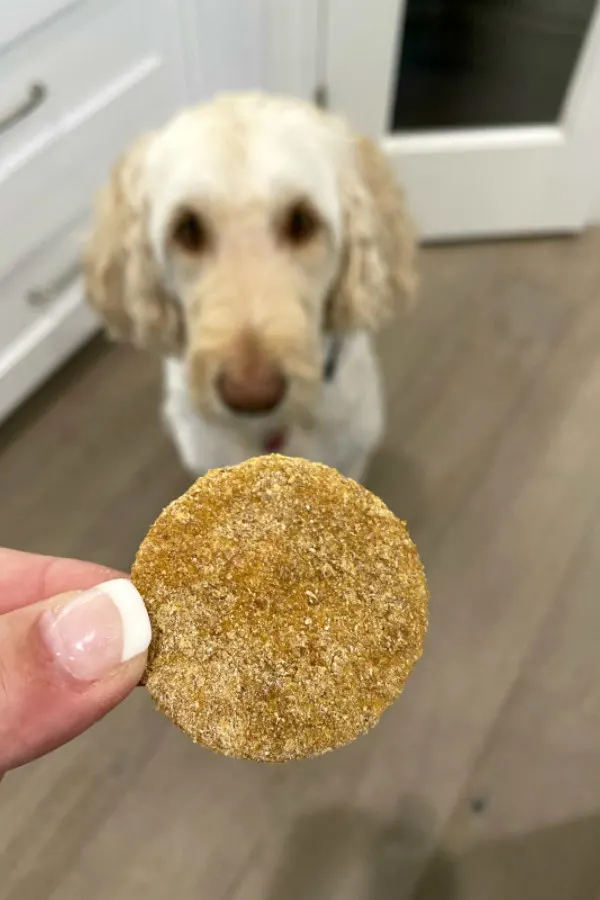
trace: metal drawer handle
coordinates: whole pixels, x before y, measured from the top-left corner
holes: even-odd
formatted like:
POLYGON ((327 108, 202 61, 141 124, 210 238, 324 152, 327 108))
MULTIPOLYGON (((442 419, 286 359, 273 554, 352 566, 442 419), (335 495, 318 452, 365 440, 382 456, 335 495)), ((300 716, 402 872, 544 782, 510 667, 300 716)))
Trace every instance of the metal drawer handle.
POLYGON ((44 288, 35 288, 28 291, 26 297, 27 301, 31 306, 38 307, 43 307, 53 302, 77 280, 81 273, 81 266, 79 261, 72 264, 56 277, 56 279, 44 288))
POLYGON ((26 118, 30 115, 44 102, 48 95, 48 88, 42 83, 35 83, 30 86, 27 96, 22 103, 18 104, 14 109, 10 110, 0 118, 0 135, 16 126, 19 122, 26 118))

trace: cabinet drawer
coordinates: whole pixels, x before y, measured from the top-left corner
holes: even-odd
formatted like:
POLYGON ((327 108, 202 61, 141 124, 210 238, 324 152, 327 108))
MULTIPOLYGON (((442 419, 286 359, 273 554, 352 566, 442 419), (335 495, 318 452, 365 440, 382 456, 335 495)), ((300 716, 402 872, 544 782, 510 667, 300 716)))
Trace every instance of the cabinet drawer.
POLYGON ((0 421, 11 411, 98 328, 98 320, 84 302, 80 262, 82 223, 72 225, 56 236, 0 283, 0 421))
POLYGON ((0 353, 9 346, 41 316, 45 314, 59 298, 81 278, 81 244, 84 222, 71 224, 43 246, 38 252, 27 258, 0 283, 0 353))
POLYGON ((74 4, 78 0, 8 0, 0 4, 0 49, 17 40, 33 28, 37 27, 66 8, 74 4))
POLYGON ((97 0, 97 2, 78 3, 55 21, 18 44, 0 57, 0 82, 2 89, 0 104, 0 180, 2 171, 18 166, 20 157, 27 157, 51 143, 61 131, 69 127, 69 120, 78 110, 137 64, 164 56, 164 37, 161 33, 162 3, 158 0, 149 3, 145 0, 97 0))
MULTIPOLYGON (((120 3, 104 3, 99 17, 120 11, 111 27, 118 31, 117 22, 138 32, 136 42, 120 55, 116 48, 122 38, 113 36, 109 50, 109 33, 89 32, 88 39, 99 51, 96 82, 91 75, 84 76, 88 89, 80 94, 80 103, 71 106, 17 152, 8 153, 0 163, 0 232, 4 236, 0 246, 0 278, 57 231, 86 212, 94 192, 105 179, 112 164, 128 143, 142 132, 166 119, 183 102, 181 60, 170 48, 170 29, 158 13, 167 6, 160 0, 147 5, 143 0, 126 0, 120 3), (99 73, 104 65, 104 79, 99 73)), ((71 57, 74 81, 85 66, 85 48, 78 47, 71 57)), ((89 29, 97 27, 88 20, 89 29)))

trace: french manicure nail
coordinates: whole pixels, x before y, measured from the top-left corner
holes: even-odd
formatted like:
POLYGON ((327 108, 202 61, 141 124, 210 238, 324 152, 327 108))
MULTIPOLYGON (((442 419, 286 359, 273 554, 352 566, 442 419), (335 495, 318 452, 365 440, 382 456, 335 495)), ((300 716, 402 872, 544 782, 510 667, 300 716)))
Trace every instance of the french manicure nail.
POLYGON ((108 675, 121 664, 146 651, 151 640, 151 630, 146 608, 140 595, 131 582, 125 579, 118 579, 97 586, 78 595, 56 610, 51 609, 43 616, 41 624, 42 636, 56 663, 77 680, 90 682, 98 680, 108 675))

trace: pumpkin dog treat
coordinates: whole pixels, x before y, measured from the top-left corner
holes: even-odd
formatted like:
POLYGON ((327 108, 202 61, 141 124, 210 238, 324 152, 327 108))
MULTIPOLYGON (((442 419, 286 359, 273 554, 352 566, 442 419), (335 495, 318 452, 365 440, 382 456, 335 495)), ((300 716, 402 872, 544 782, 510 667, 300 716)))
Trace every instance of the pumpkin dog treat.
POLYGON ((314 756, 347 743, 372 727, 386 707, 397 697, 421 652, 427 623, 427 589, 421 561, 405 527, 376 496, 324 465, 273 455, 254 459, 232 468, 211 471, 163 511, 141 545, 132 572, 133 581, 145 600, 154 631, 145 682, 157 706, 195 741, 227 755, 265 761, 282 761, 314 756))

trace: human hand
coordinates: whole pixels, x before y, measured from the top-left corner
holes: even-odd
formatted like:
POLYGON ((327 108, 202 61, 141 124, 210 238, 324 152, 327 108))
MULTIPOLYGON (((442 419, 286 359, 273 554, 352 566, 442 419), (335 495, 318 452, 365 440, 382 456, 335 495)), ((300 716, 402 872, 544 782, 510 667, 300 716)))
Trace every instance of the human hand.
POLYGON ((33 555, 0 548, 0 779, 4 772, 40 756, 70 740, 90 726, 121 701, 139 682, 144 670, 151 633, 149 621, 142 599, 133 585, 117 572, 86 562, 33 555))

